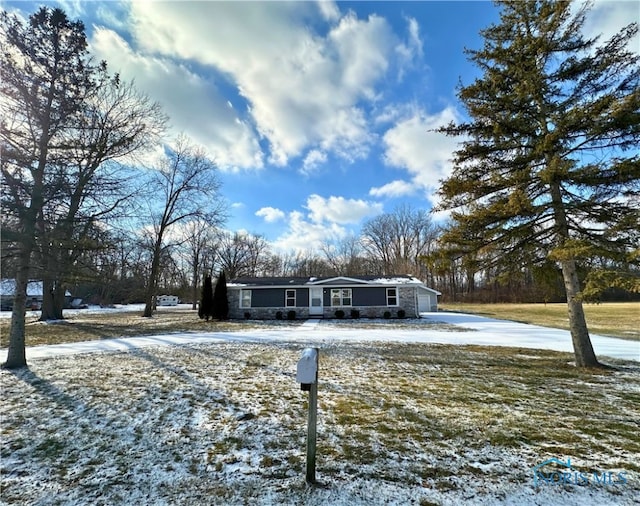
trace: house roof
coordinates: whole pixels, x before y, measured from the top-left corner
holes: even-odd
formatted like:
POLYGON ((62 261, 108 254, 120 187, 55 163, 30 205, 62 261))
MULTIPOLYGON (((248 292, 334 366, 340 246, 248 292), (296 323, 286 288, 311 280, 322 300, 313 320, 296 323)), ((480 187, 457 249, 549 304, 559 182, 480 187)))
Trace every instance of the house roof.
POLYGON ((419 279, 409 275, 392 275, 388 276, 372 275, 365 276, 344 276, 322 277, 242 277, 231 280, 227 285, 231 288, 254 287, 270 287, 313 286, 336 285, 346 286, 355 285, 415 285, 421 288, 440 294, 439 292, 428 287, 419 279))

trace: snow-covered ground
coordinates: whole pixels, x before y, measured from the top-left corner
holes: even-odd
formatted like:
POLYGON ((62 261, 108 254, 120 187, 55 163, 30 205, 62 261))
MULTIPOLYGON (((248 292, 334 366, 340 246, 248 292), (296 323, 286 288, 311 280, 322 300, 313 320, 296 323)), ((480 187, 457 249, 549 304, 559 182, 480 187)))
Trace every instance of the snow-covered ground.
MULTIPOLYGON (((83 309, 64 309, 63 313, 66 318, 78 315, 87 314, 104 314, 122 312, 128 312, 137 311, 142 312, 144 308, 144 304, 118 304, 111 306, 107 306, 91 305, 83 309)), ((26 318, 38 318, 40 315, 40 311, 30 311, 26 311, 26 318)), ((0 311, 0 318, 11 318, 12 314, 12 311, 0 311)), ((179 304, 175 309, 190 309, 192 305, 188 304, 179 304)))
MULTIPOLYGON (((436 321, 460 327, 459 331, 424 324, 424 329, 403 329, 384 325, 357 329, 348 321, 309 321, 301 325, 227 333, 180 333, 35 347, 26 350, 30 369, 17 372, 0 371, 2 402, 0 472, 0 504, 68 505, 281 504, 356 506, 387 504, 403 504, 620 505, 640 504, 640 473, 619 462, 640 462, 640 451, 635 456, 615 449, 615 424, 637 418, 639 409, 623 397, 640 394, 639 367, 629 365, 621 373, 565 385, 559 372, 557 384, 539 388, 565 389, 572 402, 585 395, 584 410, 592 402, 611 403, 614 418, 593 421, 601 425, 602 437, 576 439, 571 461, 583 470, 626 472, 628 484, 603 486, 553 485, 534 487, 531 468, 550 455, 563 457, 551 444, 524 443, 513 446, 490 443, 490 435, 503 418, 516 426, 539 423, 522 414, 548 410, 544 397, 522 388, 522 401, 503 409, 499 403, 483 423, 473 419, 479 413, 454 400, 470 392, 438 392, 435 378, 446 366, 446 358, 434 358, 434 363, 388 360, 388 348, 403 354, 416 343, 467 344, 517 347, 521 357, 529 348, 571 352, 569 332, 457 313, 425 313, 423 322, 436 321), (323 354, 319 422, 318 487, 304 484, 304 444, 306 432, 306 395, 295 385, 295 362, 305 346, 318 346, 323 354), (425 389, 425 396, 408 396, 406 385, 414 383, 425 389), (357 405, 365 408, 376 418, 359 420, 357 405), (429 391, 429 377, 433 377, 434 391, 429 391), (446 425, 457 425, 449 436, 446 425), (439 417, 449 420, 440 427, 439 417)), ((640 343, 592 335, 597 356, 640 361, 640 343)), ((492 391, 512 387, 513 378, 501 386, 501 377, 480 376, 474 386, 490 408, 492 391)), ((573 418, 558 418, 558 432, 572 427, 573 418)))
MULTIPOLYGON (((568 331, 459 313, 438 312, 421 314, 424 328, 415 329, 387 328, 383 324, 376 328, 359 328, 350 320, 310 320, 300 327, 277 327, 229 333, 212 332, 200 333, 179 333, 129 338, 118 338, 80 343, 33 347, 27 350, 28 359, 52 357, 74 353, 83 353, 95 351, 124 351, 137 347, 166 344, 212 343, 229 341, 268 342, 311 342, 320 343, 366 341, 384 341, 414 343, 438 343, 442 344, 503 346, 571 352, 573 348, 568 331), (460 332, 439 329, 437 325, 427 325, 431 322, 440 322, 459 327, 460 332)), ((597 356, 640 361, 640 341, 625 340, 592 334, 591 339, 597 356)), ((96 312, 141 310, 142 306, 129 306, 108 309, 96 307, 76 312, 96 312)), ((66 317, 75 314, 73 310, 65 311, 66 317)))

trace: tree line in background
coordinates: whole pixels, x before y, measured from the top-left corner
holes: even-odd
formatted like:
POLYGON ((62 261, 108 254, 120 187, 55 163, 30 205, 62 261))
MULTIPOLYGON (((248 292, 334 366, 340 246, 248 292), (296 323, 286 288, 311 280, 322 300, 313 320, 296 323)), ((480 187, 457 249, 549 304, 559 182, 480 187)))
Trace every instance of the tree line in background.
MULTIPOLYGON (((205 279, 222 271, 229 280, 242 276, 330 276, 412 274, 443 293, 443 301, 567 302, 578 366, 598 365, 590 347, 582 306, 584 299, 630 299, 640 293, 640 160, 640 72, 637 55, 627 49, 639 26, 634 22, 603 44, 581 36, 587 5, 572 12, 569 3, 542 1, 499 2, 500 22, 483 31, 484 47, 467 55, 483 74, 457 93, 469 119, 439 129, 461 139, 452 175, 441 183, 441 209, 452 212, 448 223, 436 227, 427 211, 403 206, 365 222, 360 235, 327 242, 313 252, 277 253, 261 235, 225 231, 226 210, 214 163, 184 135, 169 143, 165 137, 167 119, 158 104, 89 55, 83 23, 70 21, 62 10, 42 7, 25 22, 4 12, 0 18, 0 86, 3 114, 0 125, 2 185, 2 275, 17 280, 7 367, 26 365, 24 346, 26 288, 29 278, 44 280, 42 319, 61 319, 65 292, 99 304, 145 302, 144 317, 153 315, 154 296, 169 292, 196 306, 205 279)), ((202 318, 215 317, 206 307, 202 318)))
MULTIPOLYGON (((211 275, 216 282, 216 273, 225 272, 228 281, 240 277, 277 276, 312 277, 362 275, 412 274, 442 293, 442 301, 469 302, 565 302, 565 296, 561 270, 555 262, 513 264, 508 262, 481 268, 481 258, 469 256, 442 246, 441 236, 446 230, 433 224, 428 212, 403 206, 393 211, 376 217, 365 223, 361 235, 323 244, 318 250, 285 254, 274 252, 266 239, 259 235, 233 233, 211 225, 204 221, 188 221, 177 226, 172 236, 164 242, 157 263, 158 276, 154 294, 173 294, 196 309, 201 296, 204 277, 211 275)), ((148 240, 146 233, 123 235, 120 230, 116 236, 103 235, 102 247, 85 251, 78 259, 74 278, 65 284, 72 294, 93 304, 145 303, 154 254, 154 243, 148 240)), ((592 300, 640 300, 639 294, 616 287, 607 287, 595 294, 592 300)), ((603 259, 579 266, 580 279, 584 281, 592 271, 590 265, 611 264, 603 259)), ((3 261, 4 273, 11 273, 12 259, 7 258, 3 261)), ((622 261, 618 266, 620 270, 631 268, 622 261)))

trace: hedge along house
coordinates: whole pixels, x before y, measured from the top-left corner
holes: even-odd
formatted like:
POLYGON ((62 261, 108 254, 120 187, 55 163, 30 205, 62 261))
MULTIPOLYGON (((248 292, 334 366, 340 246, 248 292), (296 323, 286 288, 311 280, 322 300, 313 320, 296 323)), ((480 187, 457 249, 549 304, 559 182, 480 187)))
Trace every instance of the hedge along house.
POLYGON ((383 318, 386 312, 392 317, 404 316, 408 318, 418 318, 420 312, 437 311, 437 298, 440 293, 428 287, 418 279, 406 274, 405 276, 362 276, 321 278, 293 277, 254 277, 236 278, 227 284, 230 318, 272 319, 280 316, 286 318, 290 311, 295 311, 295 319, 318 318, 335 318, 338 310, 343 311, 345 317, 350 317, 353 309, 358 311, 361 318, 383 318))

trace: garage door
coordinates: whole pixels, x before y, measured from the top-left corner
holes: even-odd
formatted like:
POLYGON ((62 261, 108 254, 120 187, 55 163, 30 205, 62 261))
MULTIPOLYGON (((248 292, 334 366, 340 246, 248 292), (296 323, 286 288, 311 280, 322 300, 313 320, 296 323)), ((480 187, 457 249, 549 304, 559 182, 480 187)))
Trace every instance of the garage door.
POLYGON ((419 293, 418 296, 418 308, 419 312, 428 312, 432 311, 431 304, 431 297, 426 293, 419 293))

